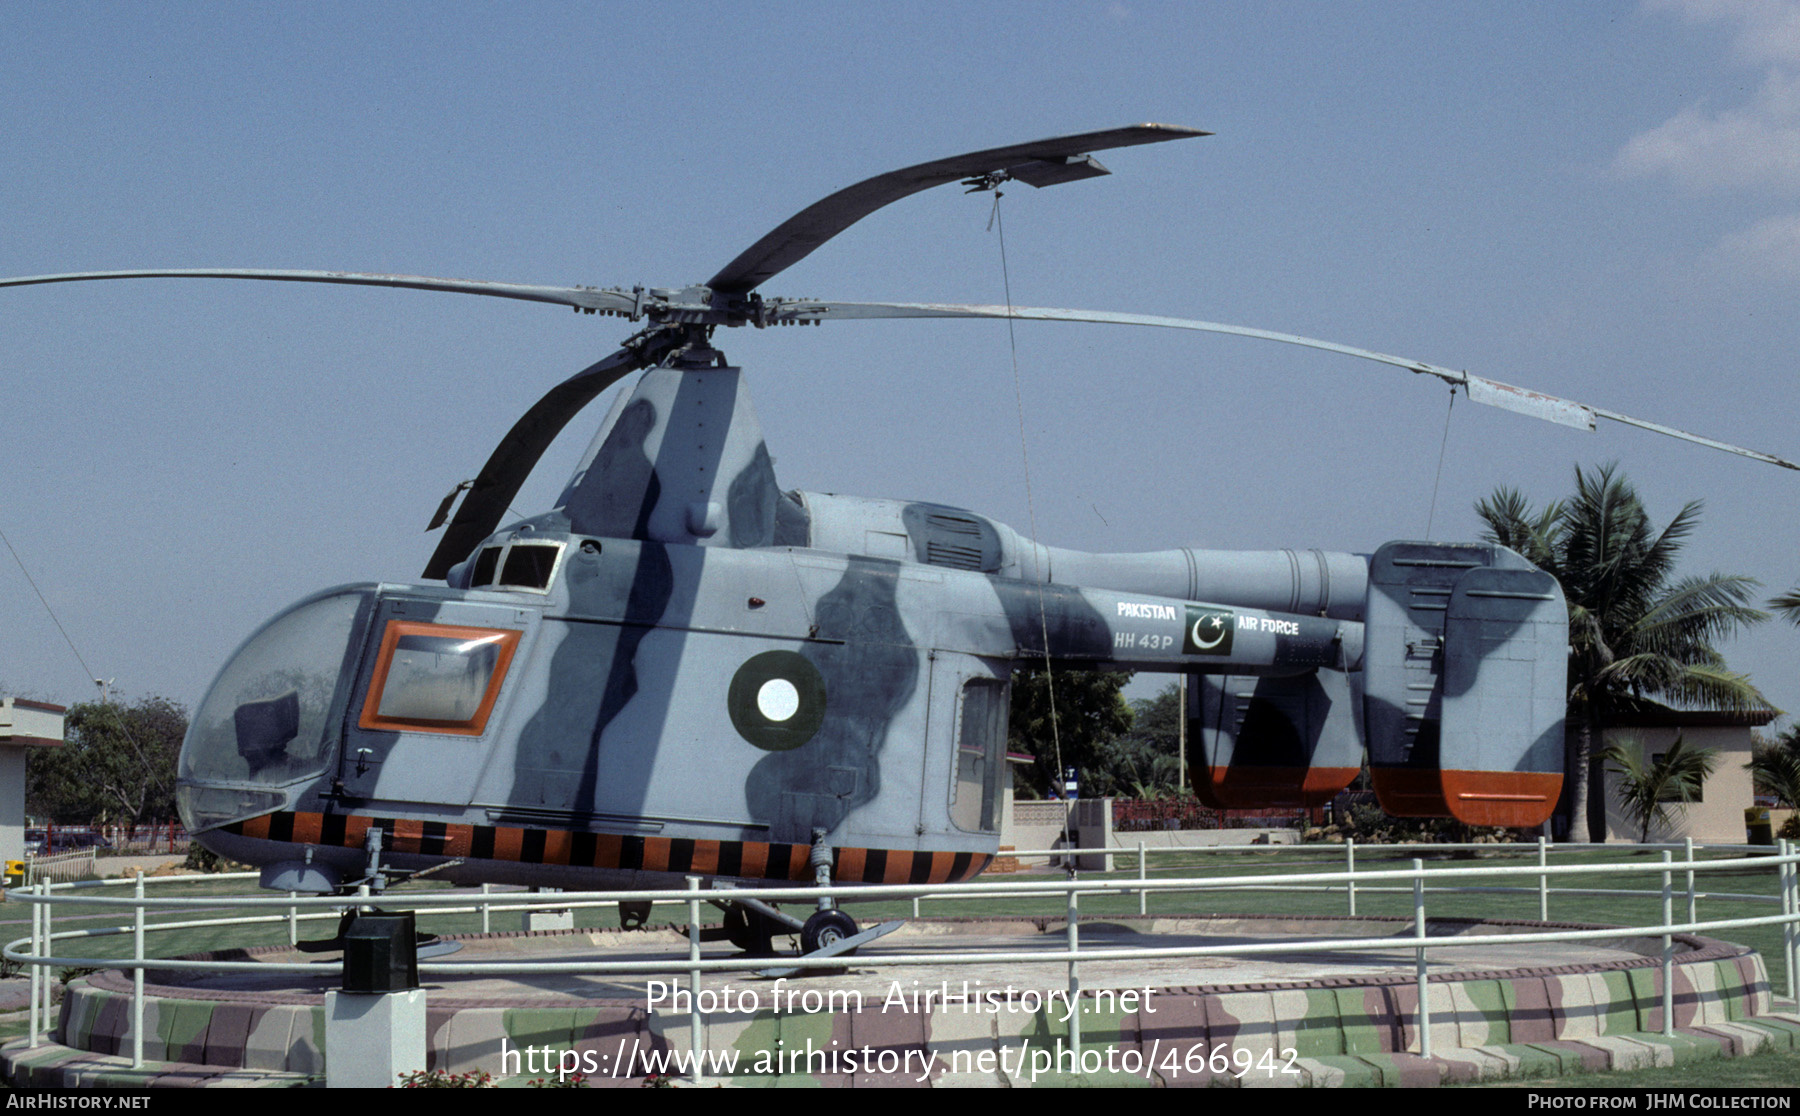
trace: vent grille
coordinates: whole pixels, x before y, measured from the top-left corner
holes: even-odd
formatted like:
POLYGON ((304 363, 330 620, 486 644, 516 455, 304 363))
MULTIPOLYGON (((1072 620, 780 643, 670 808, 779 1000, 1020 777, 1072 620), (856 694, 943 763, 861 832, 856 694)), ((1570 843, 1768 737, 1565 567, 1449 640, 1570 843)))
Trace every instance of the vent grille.
POLYGON ((970 571, 981 571, 985 568, 982 524, 971 518, 934 512, 927 516, 926 562, 932 565, 970 571))

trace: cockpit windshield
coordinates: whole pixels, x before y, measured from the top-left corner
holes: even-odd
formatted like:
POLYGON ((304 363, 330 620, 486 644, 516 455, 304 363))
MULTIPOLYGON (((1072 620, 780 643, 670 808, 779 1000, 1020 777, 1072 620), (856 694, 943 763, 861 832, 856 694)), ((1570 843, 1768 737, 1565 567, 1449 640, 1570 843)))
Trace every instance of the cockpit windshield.
POLYGON ((182 749, 179 767, 180 799, 186 825, 199 830, 258 811, 249 795, 214 792, 213 788, 287 785, 320 774, 331 757, 330 743, 342 730, 338 688, 353 678, 360 633, 375 595, 371 586, 329 591, 299 604, 272 620, 245 642, 222 670, 194 715, 182 749))

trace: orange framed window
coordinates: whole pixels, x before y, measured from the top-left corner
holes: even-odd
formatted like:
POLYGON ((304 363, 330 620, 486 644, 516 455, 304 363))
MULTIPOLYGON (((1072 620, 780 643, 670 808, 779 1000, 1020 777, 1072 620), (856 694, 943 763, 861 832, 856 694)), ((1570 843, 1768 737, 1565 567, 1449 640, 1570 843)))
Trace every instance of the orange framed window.
POLYGON ((389 620, 383 635, 376 665, 358 723, 363 730, 420 731, 473 736, 483 734, 520 638, 520 631, 446 625, 415 621, 389 620))

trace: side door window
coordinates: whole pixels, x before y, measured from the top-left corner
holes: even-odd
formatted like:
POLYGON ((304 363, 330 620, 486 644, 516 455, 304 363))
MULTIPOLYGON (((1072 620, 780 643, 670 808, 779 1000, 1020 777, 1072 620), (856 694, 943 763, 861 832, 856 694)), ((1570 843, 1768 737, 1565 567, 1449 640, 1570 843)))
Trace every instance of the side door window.
POLYGON ((958 711, 957 754, 950 806, 951 819, 958 828, 973 832, 997 832, 1002 783, 1007 776, 1005 750, 1009 705, 1008 684, 1001 680, 976 678, 965 682, 958 711))

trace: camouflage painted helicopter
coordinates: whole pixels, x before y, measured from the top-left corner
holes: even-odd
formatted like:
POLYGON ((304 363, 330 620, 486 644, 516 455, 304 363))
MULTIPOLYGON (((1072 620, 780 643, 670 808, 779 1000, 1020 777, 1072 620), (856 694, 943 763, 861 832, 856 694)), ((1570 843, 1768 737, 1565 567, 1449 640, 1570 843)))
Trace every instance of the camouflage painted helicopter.
MULTIPOLYGON (((186 825, 220 855, 263 866, 265 885, 330 892, 393 872, 560 887, 664 887, 701 874, 723 886, 813 881, 938 884, 976 876, 998 849, 1010 674, 1028 664, 1189 673, 1195 790, 1219 806, 1315 805, 1349 784, 1366 758, 1387 811, 1517 827, 1543 823, 1559 796, 1567 639, 1565 606, 1556 581, 1500 546, 1391 542, 1370 555, 1301 550, 1090 555, 1045 546, 976 513, 946 506, 781 490, 740 374, 710 343, 717 328, 901 317, 1008 317, 1161 326, 1259 337, 1378 361, 1459 384, 1476 401, 1588 429, 1602 416, 1793 468, 1790 462, 1446 368, 1294 336, 1182 319, 1038 308, 793 300, 760 296, 760 286, 875 209, 935 185, 1060 184, 1107 174, 1091 152, 1207 134, 1145 124, 976 152, 883 174, 828 196, 779 226, 702 284, 675 289, 558 287, 328 272, 195 270, 87 273, 0 280, 0 287, 103 278, 201 277, 405 287, 546 302, 649 323, 618 350, 552 389, 508 432, 458 506, 419 584, 356 584, 312 595, 271 620, 236 651, 197 710, 180 758, 179 800, 186 825), (558 431, 603 390, 639 369, 644 374, 618 397, 553 509, 501 527, 509 502, 558 431)), ((806 949, 856 932, 842 912, 822 909, 803 924, 806 949)))

